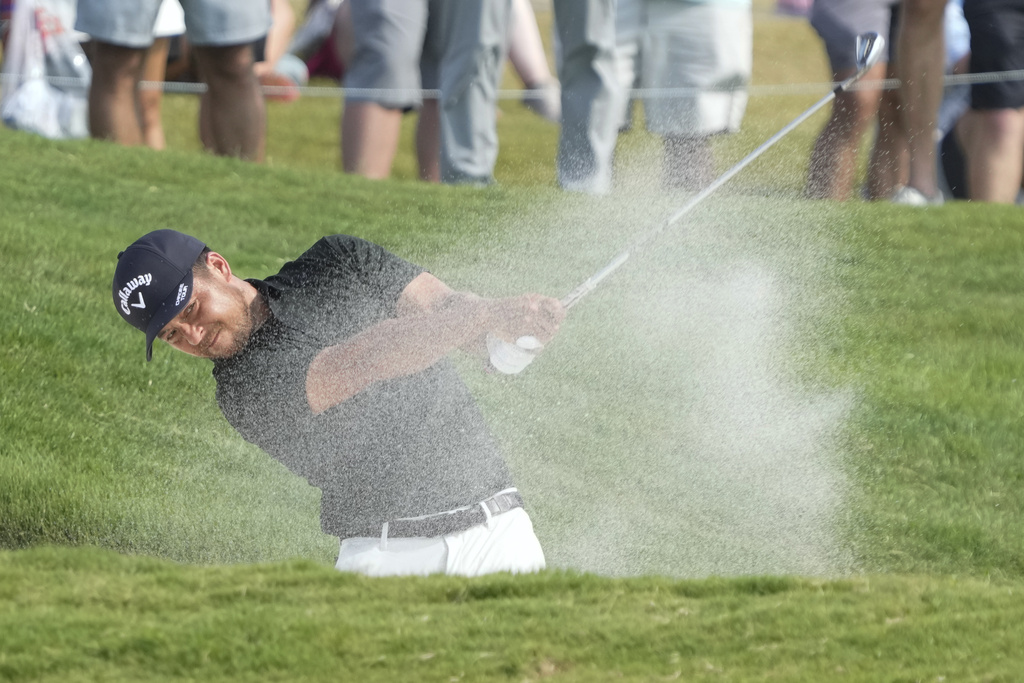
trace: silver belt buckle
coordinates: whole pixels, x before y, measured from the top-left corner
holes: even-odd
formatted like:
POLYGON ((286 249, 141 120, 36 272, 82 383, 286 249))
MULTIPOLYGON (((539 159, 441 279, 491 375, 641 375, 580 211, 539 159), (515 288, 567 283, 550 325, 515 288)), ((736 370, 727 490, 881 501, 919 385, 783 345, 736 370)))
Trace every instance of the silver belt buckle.
POLYGON ((501 507, 497 500, 497 496, 492 497, 481 502, 491 517, 496 516, 502 513, 501 507))

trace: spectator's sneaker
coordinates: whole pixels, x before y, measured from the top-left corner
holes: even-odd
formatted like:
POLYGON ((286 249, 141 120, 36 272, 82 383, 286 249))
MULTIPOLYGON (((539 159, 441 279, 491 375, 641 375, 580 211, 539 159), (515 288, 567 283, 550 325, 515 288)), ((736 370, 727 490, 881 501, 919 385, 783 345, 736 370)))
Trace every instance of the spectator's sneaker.
POLYGON ((560 85, 557 80, 551 80, 531 88, 523 97, 523 105, 542 117, 554 123, 559 123, 561 118, 561 102, 560 85))
POLYGON ((611 189, 611 182, 609 178, 598 178, 596 175, 589 178, 559 178, 559 184, 562 189, 567 192, 586 194, 593 196, 603 196, 608 194, 611 189))
POLYGON ((930 206, 943 206, 944 200, 941 194, 934 197, 928 197, 915 188, 908 186, 903 186, 894 193, 890 201, 895 204, 907 206, 925 207, 930 206))

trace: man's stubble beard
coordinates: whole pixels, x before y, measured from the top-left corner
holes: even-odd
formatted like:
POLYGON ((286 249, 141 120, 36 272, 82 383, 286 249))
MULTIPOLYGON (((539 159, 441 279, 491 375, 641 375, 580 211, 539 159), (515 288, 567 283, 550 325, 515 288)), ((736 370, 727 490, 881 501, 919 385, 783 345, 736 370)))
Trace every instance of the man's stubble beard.
POLYGON ((253 335, 267 320, 271 315, 268 303, 261 292, 257 294, 248 306, 242 306, 242 317, 238 332, 229 351, 229 357, 238 354, 247 346, 253 335))
MULTIPOLYGON (((215 360, 221 360, 233 357, 245 349, 255 332, 266 318, 260 314, 265 310, 266 304, 259 294, 250 305, 245 305, 242 300, 237 324, 234 327, 231 345, 215 356, 209 356, 215 360)), ((223 323, 220 328, 220 333, 224 331, 223 323)))

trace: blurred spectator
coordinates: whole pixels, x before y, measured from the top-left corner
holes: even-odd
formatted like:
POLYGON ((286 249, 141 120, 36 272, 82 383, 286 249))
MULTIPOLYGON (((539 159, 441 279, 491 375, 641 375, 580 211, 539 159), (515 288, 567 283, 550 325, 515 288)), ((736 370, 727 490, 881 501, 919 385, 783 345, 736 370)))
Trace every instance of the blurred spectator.
MULTIPOLYGON (((297 29, 288 50, 289 55, 296 56, 305 62, 310 77, 319 76, 339 81, 343 79, 347 62, 351 61, 354 42, 350 3, 343 0, 313 0, 310 4, 303 22, 297 29)), ((523 97, 523 104, 544 118, 556 122, 560 119, 560 88, 549 67, 532 5, 530 0, 512 0, 507 46, 509 60, 528 92, 523 97)))
MULTIPOLYGON (((948 0, 944 13, 945 55, 945 69, 947 74, 969 74, 970 64, 970 30, 963 13, 963 0, 948 0)), ((937 137, 942 137, 951 130, 970 106, 970 84, 964 84, 946 85, 937 118, 937 137)))
MULTIPOLYGON (((971 200, 1009 204, 1016 203, 1024 178, 1024 82, 1018 79, 991 83, 976 83, 971 86, 970 107, 956 125, 956 135, 962 149, 965 163, 967 198, 971 200)), ((1024 4, 1010 0, 964 0, 963 10, 970 32, 970 73, 982 73, 1024 69, 1024 4)))
POLYGON ((308 80, 308 71, 303 61, 289 52, 289 46, 296 28, 296 19, 290 0, 270 0, 272 24, 266 36, 254 44, 254 71, 268 98, 283 101, 293 101, 299 97, 298 85, 304 85, 308 80))
POLYGON ((310 0, 303 22, 296 29, 287 52, 301 58, 305 63, 310 77, 326 77, 340 82, 344 76, 346 66, 351 60, 354 41, 351 12, 351 3, 344 0, 310 0))
POLYGON ((611 188, 613 158, 626 92, 617 79, 615 67, 615 0, 553 0, 553 4, 560 56, 559 75, 562 91, 562 119, 556 163, 558 182, 564 190, 594 194, 606 194, 611 188))
MULTIPOLYGON (((750 0, 618 0, 616 25, 618 70, 621 88, 630 89, 635 82, 645 89, 682 89, 684 93, 643 98, 647 130, 664 138, 663 181, 666 187, 699 190, 710 184, 716 176, 712 144, 712 135, 738 131, 748 101, 745 87, 749 82, 752 66, 752 16, 750 0)), ((626 121, 628 101, 624 99, 620 119, 626 121)))
MULTIPOLYGON (((252 42, 267 33, 270 23, 269 5, 265 2, 237 3, 230 0, 204 0, 190 3, 185 13, 190 39, 203 79, 208 85, 209 110, 205 133, 202 137, 207 148, 214 153, 258 161, 264 157, 265 113, 263 99, 253 69, 252 42)), ((161 0, 79 0, 76 28, 92 36, 93 76, 89 99, 91 137, 132 145, 143 144, 142 129, 136 106, 136 92, 142 76, 145 53, 153 41, 153 29, 161 0)))
MULTIPOLYGON (((939 158, 938 175, 939 185, 945 199, 966 199, 966 181, 963 155, 956 137, 955 126, 970 106, 971 86, 966 83, 945 86, 943 99, 939 108, 936 134, 940 139, 938 152, 939 158)), ((947 74, 969 74, 970 48, 970 32, 963 14, 963 0, 949 0, 946 6, 944 23, 945 37, 946 67, 947 74)))
POLYGON ((900 79, 900 113, 909 151, 907 183, 893 194, 892 202, 914 206, 942 205, 943 198, 938 186, 936 142, 937 115, 944 89, 944 33, 943 28, 946 0, 903 0, 900 23, 896 45, 896 72, 900 79))
POLYGON ((811 23, 822 39, 831 65, 833 82, 841 82, 857 73, 856 56, 857 36, 868 31, 876 32, 887 39, 885 55, 862 77, 861 85, 868 86, 874 81, 875 87, 861 87, 838 93, 833 102, 831 116, 816 140, 810 159, 806 195, 812 198, 846 200, 853 195, 862 138, 877 119, 876 135, 870 158, 864 195, 870 199, 887 199, 906 182, 907 150, 899 115, 899 93, 894 90, 882 90, 880 82, 894 73, 891 57, 897 53, 893 41, 897 32, 900 0, 816 0, 811 13, 811 23))
POLYGON ((163 89, 162 84, 165 78, 171 39, 183 35, 185 31, 184 13, 178 0, 162 0, 153 29, 153 42, 146 52, 142 68, 142 83, 136 92, 143 144, 155 150, 163 150, 166 146, 161 110, 163 89))
MULTIPOLYGON (((308 83, 309 73, 304 61, 289 50, 295 28, 295 15, 289 0, 270 0, 271 24, 266 36, 252 42, 254 64, 253 69, 267 99, 289 102, 298 99, 300 92, 298 86, 308 83)), ((192 58, 193 54, 186 34, 172 41, 167 73, 168 80, 193 82, 202 80, 197 65, 192 58)), ((208 107, 206 95, 201 104, 204 118, 208 107)))
POLYGON ((345 171, 373 178, 389 177, 398 142, 403 110, 420 108, 417 143, 421 179, 456 184, 490 185, 497 156, 496 105, 498 83, 503 62, 511 0, 418 0, 414 2, 391 0, 368 0, 351 4, 355 44, 345 77, 346 95, 341 128, 342 163, 345 171), (440 100, 422 98, 421 89, 440 89, 440 100), (430 132, 440 130, 437 140, 430 132))
POLYGON ((551 122, 559 122, 561 117, 561 97, 559 81, 551 73, 533 8, 530 0, 512 0, 511 16, 508 40, 508 57, 516 73, 522 81, 527 92, 523 98, 523 105, 551 122))

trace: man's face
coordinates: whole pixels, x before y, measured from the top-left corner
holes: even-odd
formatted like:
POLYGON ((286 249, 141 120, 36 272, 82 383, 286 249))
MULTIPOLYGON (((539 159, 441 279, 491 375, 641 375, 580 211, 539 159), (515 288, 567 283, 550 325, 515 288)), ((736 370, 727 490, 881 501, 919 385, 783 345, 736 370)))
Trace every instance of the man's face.
POLYGON ((214 359, 231 357, 244 347, 254 328, 253 316, 243 293, 231 278, 230 271, 224 272, 215 268, 196 270, 191 298, 185 308, 162 329, 158 337, 177 349, 193 356, 214 359))

